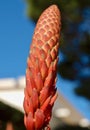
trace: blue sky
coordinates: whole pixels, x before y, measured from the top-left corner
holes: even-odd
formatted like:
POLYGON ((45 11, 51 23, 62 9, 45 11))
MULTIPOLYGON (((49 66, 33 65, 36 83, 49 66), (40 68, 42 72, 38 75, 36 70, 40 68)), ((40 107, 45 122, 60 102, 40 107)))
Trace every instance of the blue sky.
POLYGON ((25 14, 25 4, 22 0, 18 0, 12 1, 14 0, 9 0, 7 1, 0 1, 0 78, 7 77, 18 77, 19 75, 23 75, 25 74, 26 64, 26 60, 28 55, 30 43, 31 43, 32 36, 34 28, 34 26, 33 22, 28 20, 27 16, 25 14))
MULTIPOLYGON (((0 1, 0 78, 12 77, 16 77, 15 78, 22 75, 25 75, 26 67, 26 62, 29 51, 29 47, 31 42, 34 29, 35 25, 34 24, 30 19, 29 21, 27 17, 25 14, 25 3, 22 1, 24 0, 8 0, 6 1, 0 1)), ((87 101, 83 98, 82 97, 78 97, 74 94, 73 89, 76 85, 71 82, 63 80, 64 79, 59 78, 57 84, 57 86, 62 86, 58 88, 61 93, 64 94, 65 97, 69 99, 72 104, 86 117, 89 119, 90 119, 90 113, 88 105, 89 105, 89 101, 87 101)))

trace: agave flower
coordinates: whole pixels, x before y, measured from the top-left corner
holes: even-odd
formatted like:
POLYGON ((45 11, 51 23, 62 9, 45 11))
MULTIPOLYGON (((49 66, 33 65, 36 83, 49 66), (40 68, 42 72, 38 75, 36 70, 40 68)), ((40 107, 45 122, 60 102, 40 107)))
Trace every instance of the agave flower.
POLYGON ((56 5, 52 5, 44 11, 41 15, 38 21, 35 29, 34 34, 32 41, 32 43, 30 47, 30 51, 29 56, 27 60, 26 80, 26 84, 24 102, 24 109, 25 111, 24 122, 27 130, 44 130, 42 129, 50 130, 49 123, 52 113, 52 109, 55 99, 56 101, 57 94, 55 85, 56 83, 56 73, 58 57, 57 55, 58 55, 59 40, 60 28, 60 13, 58 8, 56 5))

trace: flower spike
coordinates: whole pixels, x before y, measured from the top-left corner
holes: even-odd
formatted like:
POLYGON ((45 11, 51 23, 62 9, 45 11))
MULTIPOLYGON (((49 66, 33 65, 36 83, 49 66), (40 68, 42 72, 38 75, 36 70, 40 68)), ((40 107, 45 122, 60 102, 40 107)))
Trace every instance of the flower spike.
POLYGON ((41 15, 37 23, 32 40, 32 43, 30 47, 30 51, 29 56, 27 61, 26 80, 26 86, 24 96, 25 94, 24 101, 24 109, 25 111, 24 122, 27 130, 50 130, 49 123, 52 113, 52 108, 56 99, 57 95, 56 88, 55 83, 56 85, 56 75, 58 58, 58 54, 59 42, 61 22, 60 21, 60 12, 57 6, 56 5, 52 5, 46 9, 41 15))

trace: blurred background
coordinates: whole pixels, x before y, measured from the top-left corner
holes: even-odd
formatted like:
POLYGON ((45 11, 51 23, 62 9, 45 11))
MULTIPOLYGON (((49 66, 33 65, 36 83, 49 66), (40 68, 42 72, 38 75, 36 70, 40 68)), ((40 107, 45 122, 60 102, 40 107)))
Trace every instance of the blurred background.
POLYGON ((13 1, 9 0, 7 1, 0 1, 0 130, 18 130, 20 129, 25 130, 23 122, 23 90, 25 86, 25 76, 27 56, 28 56, 30 44, 31 43, 34 30, 37 21, 42 11, 52 4, 57 4, 61 12, 62 22, 59 57, 58 70, 58 77, 57 86, 59 95, 54 107, 53 111, 53 115, 51 123, 52 130, 57 130, 61 129, 66 130, 86 130, 90 129, 90 0, 52 0, 48 1, 38 0, 37 1, 33 0, 25 0, 27 1, 17 0, 13 1))

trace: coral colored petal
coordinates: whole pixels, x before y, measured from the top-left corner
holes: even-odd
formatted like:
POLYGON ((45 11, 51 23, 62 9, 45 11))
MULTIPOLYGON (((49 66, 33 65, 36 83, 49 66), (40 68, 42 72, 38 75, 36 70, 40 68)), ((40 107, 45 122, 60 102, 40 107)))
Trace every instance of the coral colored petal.
POLYGON ((49 68, 52 61, 52 58, 50 54, 47 56, 46 63, 49 68))
POLYGON ((24 88, 24 94, 26 98, 29 98, 29 96, 26 88, 24 88))
POLYGON ((43 127, 45 117, 43 111, 39 109, 37 109, 37 111, 35 113, 35 127, 37 130, 41 130, 39 129, 43 127))
POLYGON ((39 96, 40 104, 41 105, 42 105, 49 95, 49 87, 44 87, 40 92, 40 98, 39 96))
POLYGON ((46 108, 44 112, 45 116, 45 123, 48 124, 51 118, 52 112, 52 106, 50 104, 47 106, 47 110, 46 108))
POLYGON ((52 72, 50 72, 47 77, 45 81, 44 86, 49 86, 50 88, 53 84, 54 80, 54 73, 52 72))
POLYGON ((38 97, 38 93, 36 89, 34 88, 32 92, 31 98, 34 110, 35 111, 38 107, 38 102, 39 104, 38 97))
POLYGON ((55 59, 57 55, 55 49, 53 49, 51 51, 51 55, 53 61, 55 59))
POLYGON ((48 73, 48 69, 45 61, 44 61, 41 66, 41 72, 42 78, 44 81, 48 73))
POLYGON ((38 92, 40 92, 40 90, 41 90, 43 86, 43 82, 40 72, 36 74, 38 75, 35 76, 35 80, 38 92))
POLYGON ((50 105, 52 106, 54 103, 58 95, 59 94, 55 93, 51 100, 50 105))
POLYGON ((27 114, 30 112, 33 114, 33 106, 31 98, 30 99, 24 98, 24 104, 23 102, 24 109, 27 114))
POLYGON ((41 107, 40 109, 44 111, 48 108, 47 107, 49 104, 51 100, 51 96, 49 97, 48 97, 41 107))
POLYGON ((53 86, 54 80, 56 76, 56 71, 53 71, 53 63, 51 63, 51 64, 48 71, 48 75, 46 79, 45 78, 44 86, 49 86, 49 87, 53 86))
POLYGON ((31 60, 30 59, 29 57, 27 60, 27 63, 28 67, 33 67, 33 64, 31 60))
POLYGON ((32 85, 30 81, 31 80, 26 80, 26 90, 29 96, 31 96, 32 92, 32 85))
MULTIPOLYGON (((26 86, 28 84, 28 86, 30 86, 33 89, 33 88, 36 88, 35 80, 34 80, 34 76, 33 73, 34 73, 34 71, 33 68, 29 68, 29 69, 28 68, 26 73, 26 86), (27 83, 27 82, 29 82, 27 83)), ((27 86, 26 87, 27 87, 27 86)))
POLYGON ((27 117, 26 118, 26 126, 27 130, 34 130, 34 120, 32 114, 33 113, 29 113, 27 117))

